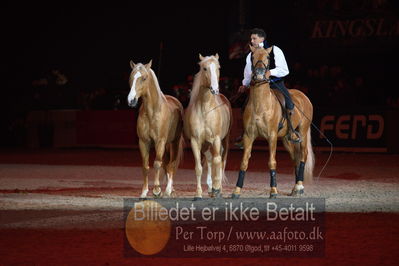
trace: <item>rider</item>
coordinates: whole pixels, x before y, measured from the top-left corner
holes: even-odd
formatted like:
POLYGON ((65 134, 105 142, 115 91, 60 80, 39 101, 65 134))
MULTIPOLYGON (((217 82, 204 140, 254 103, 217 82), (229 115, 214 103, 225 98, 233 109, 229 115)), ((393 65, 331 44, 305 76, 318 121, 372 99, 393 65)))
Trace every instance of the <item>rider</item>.
MULTIPOLYGON (((294 142, 300 142, 301 140, 298 132, 294 130, 291 121, 291 116, 294 108, 294 104, 288 91, 284 84, 284 77, 288 75, 289 73, 288 67, 283 53, 281 49, 275 45, 272 45, 272 49, 270 53, 269 63, 270 69, 266 72, 266 77, 270 79, 270 87, 273 89, 278 89, 283 95, 285 99, 285 107, 288 115, 286 116, 289 124, 289 139, 294 142)), ((250 52, 246 59, 246 65, 244 69, 244 78, 241 85, 238 90, 241 93, 245 92, 249 87, 251 83, 252 73, 252 53, 250 52)), ((265 31, 259 28, 255 28, 251 30, 251 45, 254 47, 263 47, 267 48, 266 35, 265 31)))

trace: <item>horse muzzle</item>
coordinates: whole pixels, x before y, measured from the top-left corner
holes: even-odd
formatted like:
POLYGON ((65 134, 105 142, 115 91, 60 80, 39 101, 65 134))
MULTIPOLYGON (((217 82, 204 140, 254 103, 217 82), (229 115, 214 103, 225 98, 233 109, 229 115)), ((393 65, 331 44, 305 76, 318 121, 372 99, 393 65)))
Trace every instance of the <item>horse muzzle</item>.
POLYGON ((210 88, 210 92, 214 95, 218 95, 219 94, 219 90, 217 89, 213 89, 211 86, 210 88))
POLYGON ((254 75, 252 79, 254 83, 266 83, 270 81, 265 75, 254 75))
POLYGON ((269 67, 259 67, 254 69, 253 77, 252 78, 255 83, 260 83, 269 82, 269 80, 266 76, 266 75, 268 68, 269 67))
POLYGON ((128 106, 133 108, 137 106, 138 101, 137 98, 132 99, 130 102, 128 100, 128 106))

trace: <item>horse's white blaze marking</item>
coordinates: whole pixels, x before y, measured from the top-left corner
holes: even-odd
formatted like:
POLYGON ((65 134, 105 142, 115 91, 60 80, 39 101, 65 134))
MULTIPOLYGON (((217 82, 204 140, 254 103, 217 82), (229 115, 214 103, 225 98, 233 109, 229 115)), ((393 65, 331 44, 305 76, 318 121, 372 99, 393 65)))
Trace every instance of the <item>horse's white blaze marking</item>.
POLYGON ((131 90, 128 96, 128 102, 132 101, 136 96, 136 87, 135 89, 136 83, 138 78, 141 77, 141 73, 139 72, 137 72, 134 76, 133 82, 132 85, 131 90))
POLYGON ((219 87, 217 78, 216 73, 216 68, 215 63, 211 63, 209 66, 211 75, 211 86, 216 92, 219 91, 219 87))

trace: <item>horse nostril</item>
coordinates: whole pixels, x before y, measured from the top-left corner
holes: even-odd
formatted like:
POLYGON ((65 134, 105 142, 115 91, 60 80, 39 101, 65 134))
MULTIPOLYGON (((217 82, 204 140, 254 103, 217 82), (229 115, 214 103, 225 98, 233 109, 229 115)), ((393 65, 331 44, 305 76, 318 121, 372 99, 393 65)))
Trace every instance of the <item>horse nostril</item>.
POLYGON ((138 102, 138 100, 136 99, 132 99, 134 100, 128 101, 128 106, 131 107, 136 107, 136 106, 138 102))

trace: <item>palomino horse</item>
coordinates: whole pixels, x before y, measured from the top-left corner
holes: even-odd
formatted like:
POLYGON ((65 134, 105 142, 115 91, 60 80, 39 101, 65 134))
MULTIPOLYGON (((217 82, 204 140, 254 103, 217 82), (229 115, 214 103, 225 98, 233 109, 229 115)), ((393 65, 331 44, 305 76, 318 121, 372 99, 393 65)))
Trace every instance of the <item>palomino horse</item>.
POLYGON ((131 60, 130 63, 132 69, 129 82, 131 89, 128 98, 128 105, 132 107, 136 106, 139 98, 142 97, 143 102, 140 108, 137 123, 137 132, 139 139, 139 147, 142 158, 144 183, 142 189, 141 198, 146 198, 148 191, 149 155, 151 146, 155 144, 155 159, 154 163, 155 175, 153 193, 155 197, 160 197, 162 192, 159 180, 162 166, 167 176, 167 185, 165 191, 165 196, 170 196, 173 191, 173 178, 181 158, 183 150, 183 125, 182 121, 183 113, 183 108, 180 102, 175 98, 171 96, 165 96, 161 91, 155 74, 151 68, 151 61, 145 65, 140 63, 134 64, 131 60))
POLYGON ((313 114, 313 107, 310 101, 301 91, 295 90, 290 90, 291 96, 295 105, 294 112, 291 117, 293 126, 304 137, 301 143, 293 143, 288 140, 288 127, 284 115, 283 109, 277 96, 270 87, 269 78, 265 76, 269 69, 269 54, 272 49, 256 48, 251 46, 251 50, 253 54, 253 65, 252 84, 250 90, 250 96, 243 115, 244 133, 243 138, 244 152, 242 160, 238 179, 235 190, 232 195, 233 198, 238 198, 242 189, 247 168, 251 153, 253 141, 259 136, 267 139, 269 146, 269 155, 270 183, 270 197, 274 198, 278 195, 276 177, 276 156, 277 139, 281 138, 284 145, 294 162, 295 166, 296 183, 292 191, 291 195, 304 194, 303 180, 311 181, 314 165, 314 155, 311 143, 311 132, 310 127, 313 114))
POLYGON ((222 178, 226 176, 224 173, 228 151, 229 137, 232 120, 232 112, 230 104, 226 97, 219 93, 219 56, 217 55, 204 57, 199 55, 200 61, 200 69, 195 77, 191 93, 189 105, 186 111, 184 119, 184 131, 187 138, 191 140, 191 145, 195 160, 195 169, 197 180, 196 200, 202 198, 201 178, 202 174, 201 153, 205 155, 208 166, 207 185, 208 183, 208 192, 211 197, 216 197, 220 196, 222 184, 222 178))

